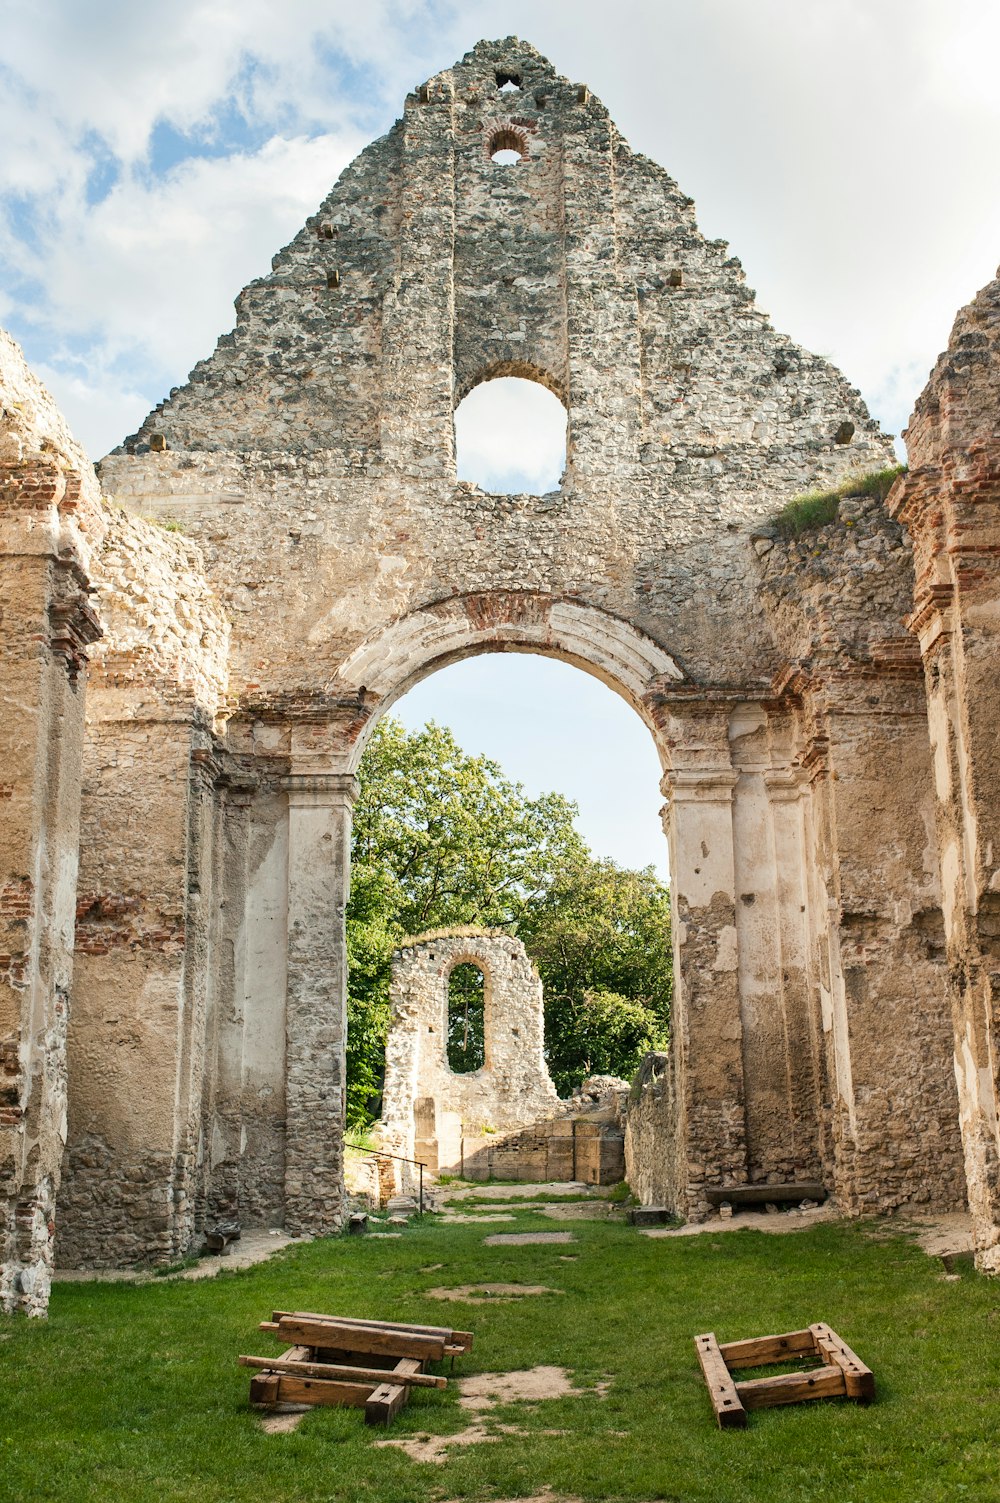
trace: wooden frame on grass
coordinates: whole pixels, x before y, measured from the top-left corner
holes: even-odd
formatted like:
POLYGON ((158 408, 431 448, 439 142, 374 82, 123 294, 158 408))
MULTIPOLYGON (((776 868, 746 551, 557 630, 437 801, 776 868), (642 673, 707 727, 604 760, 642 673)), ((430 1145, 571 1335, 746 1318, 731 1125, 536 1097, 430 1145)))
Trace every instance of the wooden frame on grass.
POLYGON ((803 1330, 720 1344, 713 1332, 694 1337, 699 1360, 720 1428, 746 1427, 747 1410, 802 1402, 821 1397, 845 1397, 864 1404, 875 1398, 874 1374, 827 1324, 818 1322, 803 1330), (733 1379, 732 1370, 762 1367, 814 1355, 823 1364, 810 1370, 738 1382, 733 1379))

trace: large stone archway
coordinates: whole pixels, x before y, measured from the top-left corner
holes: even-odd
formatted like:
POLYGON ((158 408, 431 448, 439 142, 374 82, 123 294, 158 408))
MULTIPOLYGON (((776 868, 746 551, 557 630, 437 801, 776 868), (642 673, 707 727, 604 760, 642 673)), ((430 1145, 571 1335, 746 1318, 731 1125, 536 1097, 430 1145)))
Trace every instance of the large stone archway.
MULTIPOLYGON (((928 399, 917 428, 922 465, 891 498, 920 541, 918 613, 910 539, 878 499, 851 497, 825 527, 788 539, 773 520, 792 496, 892 463, 892 447, 841 374, 772 328, 725 243, 701 236, 690 201, 660 167, 631 151, 599 101, 515 37, 480 45, 407 98, 402 119, 349 167, 313 217, 238 299, 236 328, 98 469, 107 501, 75 568, 89 567, 104 636, 89 652, 69 1050, 69 1136, 59 1214, 61 1256, 91 1264, 175 1257, 210 1214, 330 1231, 340 1220, 346 903, 355 766, 372 724, 416 679, 457 658, 487 651, 548 652, 604 679, 642 715, 661 756, 673 888, 677 1001, 669 1089, 663 1091, 646 1191, 697 1217, 713 1184, 822 1177, 850 1211, 962 1202, 965 1188, 950 1006, 955 997, 966 1152, 985 1262, 998 1239, 995 1084, 984 1085, 994 1044, 988 1008, 995 885, 982 810, 995 783, 986 734, 961 696, 988 698, 991 532, 978 543, 974 570, 961 566, 966 478, 928 399), (495 497, 455 478, 453 412, 462 395, 496 373, 529 375, 567 406, 568 467, 558 492, 495 497), (941 751, 949 725, 973 762, 961 799, 941 751), (496 132, 516 132, 522 159, 510 168, 490 160, 496 132), (938 449, 948 453, 947 493, 958 521, 942 536, 938 449)), ((60 1134, 24 1136, 33 1061, 50 1046, 30 1018, 57 1014, 58 991, 32 971, 36 1014, 23 1001, 37 941, 19 906, 25 856, 11 855, 4 881, 11 1026, 3 1029, 12 1141, 8 1223, 30 1217, 45 1261, 60 1134)), ((44 511, 54 562, 67 485, 25 486, 58 452, 63 471, 81 468, 70 440, 52 423, 4 470, 5 566, 17 580, 44 511)), ((25 633, 80 669, 89 626, 49 589, 24 608, 25 633)), ((992 514, 992 471, 977 469, 977 520, 992 514)), ((996 445, 981 402, 968 419, 987 457, 996 445)), ((55 768, 62 742, 29 729, 55 768)), ((41 836, 25 815, 23 851, 39 853, 41 836)))

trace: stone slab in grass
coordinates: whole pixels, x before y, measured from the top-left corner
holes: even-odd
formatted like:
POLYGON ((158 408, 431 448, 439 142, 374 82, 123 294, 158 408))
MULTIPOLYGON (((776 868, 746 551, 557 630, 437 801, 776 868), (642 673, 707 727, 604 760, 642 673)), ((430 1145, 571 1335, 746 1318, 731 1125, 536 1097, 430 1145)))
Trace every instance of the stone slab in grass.
POLYGON ((493 1234, 484 1238, 484 1245, 488 1246, 525 1245, 533 1245, 559 1243, 568 1243, 576 1240, 572 1232, 540 1232, 536 1233, 507 1233, 493 1234))
POLYGON ((463 1214, 457 1213, 446 1213, 439 1218, 443 1224, 467 1223, 484 1223, 511 1222, 515 1220, 515 1215, 508 1213, 489 1213, 482 1215, 467 1213, 463 1214))

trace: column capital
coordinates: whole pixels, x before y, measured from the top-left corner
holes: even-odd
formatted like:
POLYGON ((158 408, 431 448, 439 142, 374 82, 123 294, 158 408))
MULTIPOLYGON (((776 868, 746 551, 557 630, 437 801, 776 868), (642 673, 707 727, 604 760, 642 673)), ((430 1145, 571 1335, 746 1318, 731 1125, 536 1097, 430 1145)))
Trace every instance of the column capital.
POLYGON ((290 772, 281 781, 281 786, 287 792, 289 805, 296 807, 322 807, 340 804, 354 805, 361 789, 356 775, 348 773, 290 772))
POLYGON ((738 781, 739 774, 731 768, 715 768, 708 767, 696 769, 671 769, 666 772, 661 782, 661 790, 671 803, 693 802, 730 804, 732 800, 732 792, 738 781))
POLYGON ((792 766, 786 768, 766 770, 763 774, 763 780, 771 802, 793 802, 799 799, 809 782, 809 776, 802 766, 792 766))

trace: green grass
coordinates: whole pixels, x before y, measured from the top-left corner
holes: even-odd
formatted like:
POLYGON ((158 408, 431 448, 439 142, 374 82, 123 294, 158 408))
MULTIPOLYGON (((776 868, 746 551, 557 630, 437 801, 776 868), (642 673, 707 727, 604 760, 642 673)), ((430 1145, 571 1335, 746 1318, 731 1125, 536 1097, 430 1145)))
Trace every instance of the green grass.
MULTIPOLYGON (((425 1219, 396 1240, 336 1239, 293 1248, 258 1268, 199 1282, 56 1285, 48 1323, 0 1318, 0 1498, 75 1503, 319 1503, 407 1503, 518 1498, 551 1488, 557 1496, 715 1503, 783 1503, 836 1499, 838 1503, 987 1503, 1000 1498, 997 1463, 1000 1434, 1000 1286, 970 1272, 948 1283, 939 1266, 900 1236, 871 1241, 857 1225, 824 1224, 780 1237, 745 1231, 657 1241, 613 1223, 573 1222, 574 1245, 486 1248, 479 1228, 425 1219), (476 1346, 458 1368, 465 1372, 563 1365, 584 1385, 611 1377, 607 1397, 576 1397, 494 1410, 495 1419, 523 1426, 527 1434, 504 1442, 456 1447, 442 1466, 415 1463, 397 1449, 378 1449, 358 1410, 311 1411, 293 1435, 265 1436, 247 1405, 248 1373, 235 1364, 239 1352, 270 1353, 276 1344, 255 1328, 276 1306, 471 1327, 476 1346), (723 1340, 795 1328, 820 1318, 829 1322, 875 1370, 879 1400, 868 1409, 831 1401, 754 1413, 745 1433, 716 1429, 691 1337, 711 1329, 723 1340), (470 1307, 425 1299, 428 1287, 485 1280, 543 1284, 564 1294, 470 1307)), ((451 1432, 465 1427, 453 1385, 446 1392, 420 1391, 392 1428, 393 1435, 451 1432)), ((515 1226, 551 1230, 551 1223, 522 1212, 515 1226)))
POLYGON ((772 520, 781 537, 792 539, 838 520, 840 501, 847 497, 866 496, 884 500, 898 477, 906 471, 906 466, 900 465, 863 475, 849 477, 837 487, 827 491, 815 491, 793 498, 772 520))

